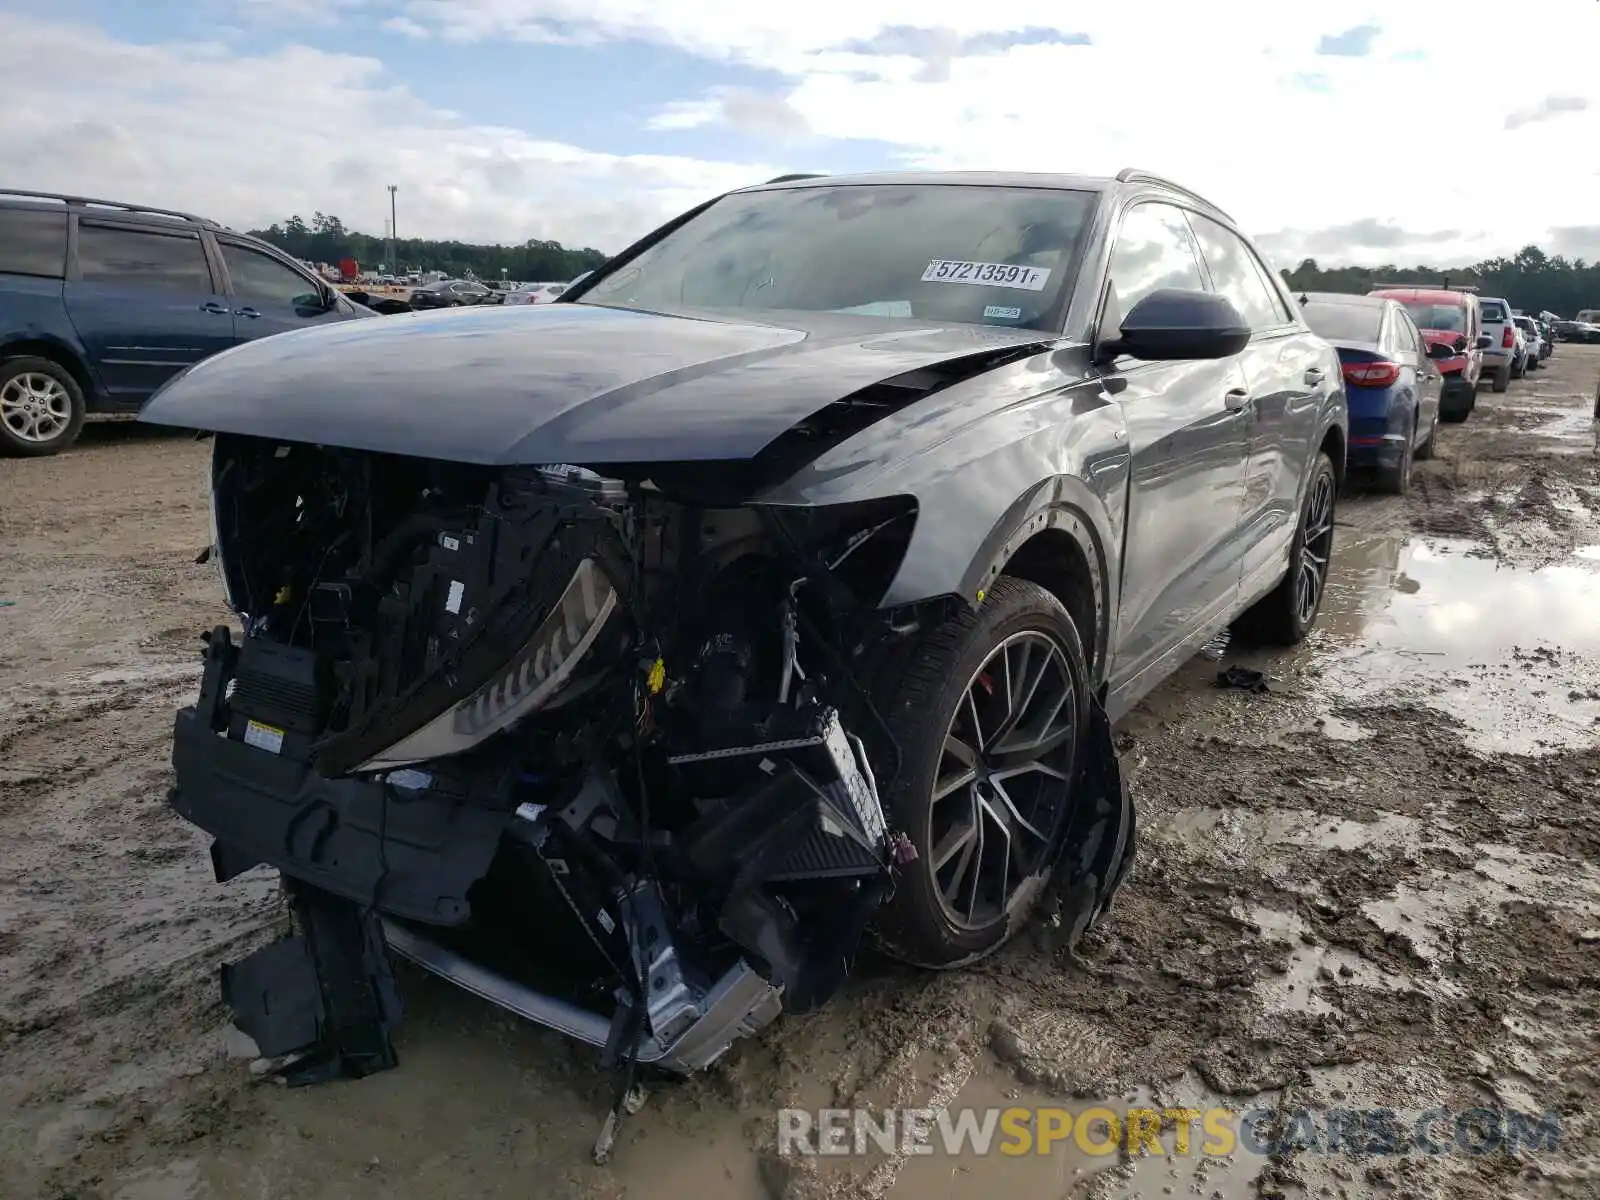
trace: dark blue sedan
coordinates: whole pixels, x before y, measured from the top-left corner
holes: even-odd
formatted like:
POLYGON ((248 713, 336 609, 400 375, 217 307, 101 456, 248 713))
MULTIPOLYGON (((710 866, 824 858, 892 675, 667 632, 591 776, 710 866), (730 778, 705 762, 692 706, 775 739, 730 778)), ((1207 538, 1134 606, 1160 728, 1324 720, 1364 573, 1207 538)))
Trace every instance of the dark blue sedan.
POLYGON ((1348 463, 1352 467, 1375 471, 1382 490, 1404 495, 1409 489, 1412 459, 1432 457, 1436 442, 1442 380, 1425 341, 1406 309, 1393 299, 1337 293, 1302 293, 1299 298, 1307 324, 1338 351, 1346 387, 1349 417, 1348 463))

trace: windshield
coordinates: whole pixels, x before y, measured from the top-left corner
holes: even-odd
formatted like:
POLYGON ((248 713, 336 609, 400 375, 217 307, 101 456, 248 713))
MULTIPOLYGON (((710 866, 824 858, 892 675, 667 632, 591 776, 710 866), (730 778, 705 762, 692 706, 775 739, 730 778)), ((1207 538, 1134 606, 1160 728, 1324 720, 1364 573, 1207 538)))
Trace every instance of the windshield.
POLYGON ((1056 189, 945 185, 879 185, 859 184, 728 195, 578 297, 579 303, 666 310, 685 308, 742 312, 779 311, 834 312, 1035 329, 1059 328, 1060 306, 1075 276, 1081 238, 1098 198, 1097 193, 1056 189))
POLYGON ((1330 341, 1378 342, 1383 309, 1382 305, 1365 305, 1311 302, 1303 306, 1303 314, 1307 323, 1316 334, 1330 341))
POLYGON ((1515 318, 1515 324, 1525 332, 1537 332, 1537 327, 1531 319, 1525 318, 1515 318))
POLYGON ((1404 305, 1418 327, 1425 330, 1465 333, 1465 312, 1461 307, 1450 305, 1439 305, 1420 302, 1411 302, 1404 305))

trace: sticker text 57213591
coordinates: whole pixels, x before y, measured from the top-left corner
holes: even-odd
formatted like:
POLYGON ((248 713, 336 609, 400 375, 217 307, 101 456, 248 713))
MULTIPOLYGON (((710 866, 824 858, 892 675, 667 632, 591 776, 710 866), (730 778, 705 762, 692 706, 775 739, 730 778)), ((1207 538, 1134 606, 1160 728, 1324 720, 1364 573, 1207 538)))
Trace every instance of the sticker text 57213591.
POLYGON ((1004 287, 1032 291, 1042 291, 1052 274, 1049 269, 1013 264, 950 260, 932 260, 921 277, 921 281, 1004 287))

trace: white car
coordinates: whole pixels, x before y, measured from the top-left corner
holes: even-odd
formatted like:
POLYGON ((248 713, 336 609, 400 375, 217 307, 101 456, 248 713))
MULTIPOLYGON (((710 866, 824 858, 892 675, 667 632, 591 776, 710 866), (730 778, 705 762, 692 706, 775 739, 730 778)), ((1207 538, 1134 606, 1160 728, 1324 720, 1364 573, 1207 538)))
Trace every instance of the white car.
POLYGON ((1543 339, 1534 320, 1530 317, 1515 313, 1514 322, 1525 343, 1526 348, 1523 368, 1525 372, 1540 368, 1543 357, 1543 339))
POLYGON ((569 285, 565 283, 532 282, 520 284, 517 288, 506 295, 504 303, 508 305, 539 304, 551 302, 563 293, 569 285))
POLYGON ((1492 379, 1494 390, 1498 392, 1506 391, 1510 381, 1522 376, 1522 364, 1526 354, 1526 345, 1511 316, 1511 306, 1504 298, 1480 297, 1482 333, 1490 338, 1489 346, 1483 351, 1482 378, 1492 379))

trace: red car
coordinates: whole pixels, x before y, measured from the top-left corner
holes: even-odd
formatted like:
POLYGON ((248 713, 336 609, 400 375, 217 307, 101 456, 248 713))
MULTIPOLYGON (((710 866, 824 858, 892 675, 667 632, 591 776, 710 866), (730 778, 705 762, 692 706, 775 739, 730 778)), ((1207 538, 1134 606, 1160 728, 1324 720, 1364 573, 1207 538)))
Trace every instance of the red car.
POLYGON ((1481 307, 1474 288, 1393 285, 1373 289, 1368 295, 1394 299, 1406 308, 1429 346, 1443 343, 1457 352, 1453 357, 1433 360, 1444 377, 1440 405, 1440 419, 1455 422, 1464 421, 1474 408, 1477 388, 1483 367, 1483 352, 1490 340, 1483 330, 1481 307))

